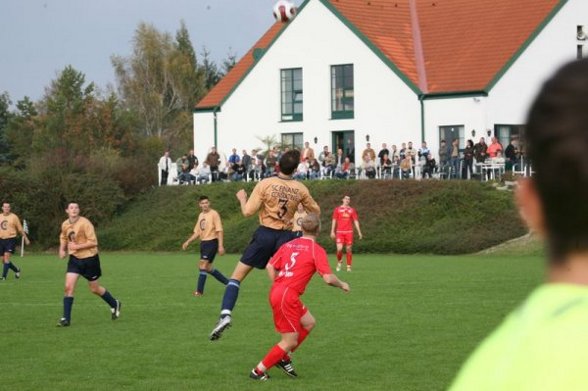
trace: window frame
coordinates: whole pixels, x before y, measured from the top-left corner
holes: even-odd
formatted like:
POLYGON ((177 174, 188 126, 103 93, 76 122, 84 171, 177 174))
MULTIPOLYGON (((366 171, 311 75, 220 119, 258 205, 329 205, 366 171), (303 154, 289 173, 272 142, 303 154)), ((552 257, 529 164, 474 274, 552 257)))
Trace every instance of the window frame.
POLYGON ((331 89, 331 119, 350 119, 354 118, 354 109, 355 105, 354 96, 354 64, 345 64, 331 65, 330 69, 331 89), (342 107, 342 109, 337 109, 338 107, 342 107))

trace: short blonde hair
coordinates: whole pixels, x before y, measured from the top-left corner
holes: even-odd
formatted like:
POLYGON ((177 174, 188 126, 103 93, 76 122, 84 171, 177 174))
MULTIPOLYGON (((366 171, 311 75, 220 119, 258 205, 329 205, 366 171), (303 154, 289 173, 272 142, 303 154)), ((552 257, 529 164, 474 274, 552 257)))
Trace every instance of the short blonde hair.
POLYGON ((311 213, 306 216, 302 219, 301 225, 303 232, 312 235, 316 235, 319 233, 320 229, 320 220, 317 214, 313 213, 311 213))

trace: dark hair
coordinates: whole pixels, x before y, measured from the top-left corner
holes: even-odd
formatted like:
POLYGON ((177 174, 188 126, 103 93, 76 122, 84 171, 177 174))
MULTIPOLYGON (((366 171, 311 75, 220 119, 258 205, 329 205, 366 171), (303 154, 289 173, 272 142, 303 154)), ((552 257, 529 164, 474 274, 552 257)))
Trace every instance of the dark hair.
POLYGON ((561 68, 543 85, 530 110, 527 123, 526 137, 529 155, 535 172, 533 179, 534 186, 542 203, 551 262, 560 262, 567 255, 573 252, 588 250, 588 112, 587 108, 588 96, 588 59, 568 63, 561 68))
POLYGON ((205 200, 209 200, 209 197, 205 195, 201 195, 199 198, 199 202, 205 200))
POLYGON ((279 164, 280 172, 286 175, 291 175, 295 170, 297 168, 300 161, 300 151, 296 150, 291 150, 286 152, 280 157, 279 164))

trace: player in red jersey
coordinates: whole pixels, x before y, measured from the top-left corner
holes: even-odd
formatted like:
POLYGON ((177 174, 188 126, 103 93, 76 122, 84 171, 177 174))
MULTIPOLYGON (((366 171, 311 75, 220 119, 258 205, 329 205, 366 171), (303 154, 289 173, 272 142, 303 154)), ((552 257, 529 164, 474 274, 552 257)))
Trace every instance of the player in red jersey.
POLYGON ((337 251, 336 255, 337 259, 337 263, 336 272, 341 270, 343 251, 343 245, 346 245, 346 253, 347 271, 351 271, 352 259, 353 231, 353 226, 354 224, 360 239, 363 238, 360 227, 357 213, 355 209, 350 206, 350 197, 346 195, 342 200, 342 205, 335 208, 333 212, 331 232, 330 237, 336 241, 336 245, 337 251))
POLYGON ((315 272, 319 273, 327 284, 340 288, 347 293, 351 289, 347 283, 340 280, 333 274, 329 265, 326 252, 315 240, 320 228, 320 221, 318 215, 311 213, 302 220, 303 237, 295 239, 282 245, 275 255, 271 258, 266 268, 270 278, 273 282, 269 296, 272 308, 275 328, 281 335, 281 341, 272 347, 264 358, 250 373, 251 378, 257 380, 267 380, 269 376, 266 371, 277 364, 289 377, 297 377, 291 362, 290 355, 304 340, 315 325, 315 319, 301 301, 299 297, 303 294, 306 287, 315 272))

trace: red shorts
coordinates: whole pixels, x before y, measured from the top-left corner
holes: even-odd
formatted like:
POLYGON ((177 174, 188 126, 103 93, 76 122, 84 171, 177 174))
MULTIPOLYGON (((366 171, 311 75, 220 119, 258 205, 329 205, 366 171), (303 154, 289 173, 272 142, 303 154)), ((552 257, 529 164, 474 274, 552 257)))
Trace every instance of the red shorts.
POLYGON ((353 232, 337 232, 336 235, 336 243, 339 244, 348 245, 352 245, 353 243, 353 232))
POLYGON ((300 301, 298 292, 286 286, 280 285, 274 285, 270 292, 270 302, 272 309, 275 328, 277 332, 282 333, 299 332, 303 329, 300 320, 308 311, 304 304, 300 301))

